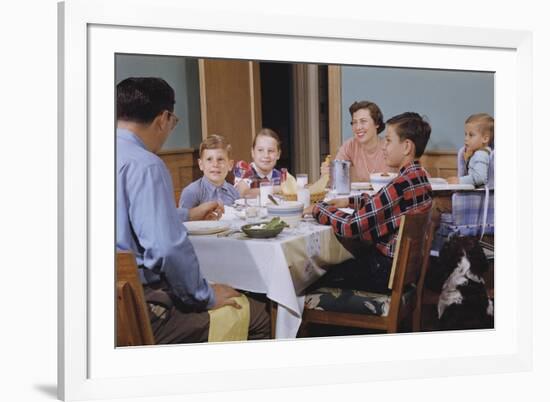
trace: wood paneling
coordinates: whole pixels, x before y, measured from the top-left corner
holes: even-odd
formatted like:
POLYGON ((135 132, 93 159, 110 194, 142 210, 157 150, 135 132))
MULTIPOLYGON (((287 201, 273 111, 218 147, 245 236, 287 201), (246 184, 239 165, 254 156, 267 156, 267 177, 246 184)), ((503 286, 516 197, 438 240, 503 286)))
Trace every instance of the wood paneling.
POLYGON ((176 203, 177 204, 182 189, 193 181, 199 178, 202 174, 198 167, 198 150, 190 148, 177 148, 179 149, 163 150, 158 153, 159 157, 164 161, 167 166, 172 178, 176 203))
POLYGON ((261 120, 261 100, 259 64, 257 62, 245 61, 201 59, 199 63, 199 70, 201 105, 201 113, 202 135, 203 139, 212 134, 219 134, 225 136, 232 145, 233 153, 232 157, 236 160, 251 160, 250 151, 254 135, 258 132, 262 125, 261 120))
POLYGON ((440 177, 445 178, 457 175, 457 164, 456 160, 457 156, 457 151, 453 150, 442 150, 438 151, 426 151, 420 160, 422 164, 432 177, 440 177))
POLYGON ((341 129, 341 118, 342 120, 341 111, 342 104, 341 87, 341 67, 336 65, 328 65, 328 82, 329 116, 329 149, 333 159, 336 155, 338 150, 341 145, 341 140, 342 136, 341 129))

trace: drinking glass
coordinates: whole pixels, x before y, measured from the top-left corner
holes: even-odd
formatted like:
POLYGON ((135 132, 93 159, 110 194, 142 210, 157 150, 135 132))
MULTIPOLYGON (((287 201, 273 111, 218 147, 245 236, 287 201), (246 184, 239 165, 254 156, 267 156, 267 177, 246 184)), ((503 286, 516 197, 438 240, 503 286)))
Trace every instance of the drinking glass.
POLYGON ((260 185, 260 205, 262 206, 266 206, 269 201, 268 195, 271 194, 272 196, 273 192, 273 185, 271 181, 261 182, 260 185))
POLYGON ((301 173, 303 174, 297 174, 296 177, 297 186, 300 187, 305 188, 308 183, 308 176, 309 175, 301 173))
POLYGON ((244 197, 245 203, 245 212, 246 222, 251 223, 257 221, 259 217, 260 213, 260 209, 258 201, 258 197, 254 195, 247 195, 244 197))

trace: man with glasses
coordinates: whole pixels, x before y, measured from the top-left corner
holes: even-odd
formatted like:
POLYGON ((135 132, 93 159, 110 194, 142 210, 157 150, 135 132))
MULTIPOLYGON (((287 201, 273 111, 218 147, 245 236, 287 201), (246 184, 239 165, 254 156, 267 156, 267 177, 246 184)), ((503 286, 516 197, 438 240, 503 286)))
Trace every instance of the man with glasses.
MULTIPOLYGON (((178 122, 178 118, 174 114, 175 95, 173 89, 161 78, 128 78, 117 84, 117 107, 116 154, 117 170, 116 193, 116 216, 117 250, 131 250, 136 257, 147 303, 150 309, 151 323, 156 343, 182 343, 207 341, 210 322, 208 310, 225 306, 242 307, 232 298, 241 295, 230 286, 218 284, 210 285, 202 276, 197 258, 182 221, 220 216, 224 208, 216 202, 205 203, 191 209, 176 209, 172 181, 164 162, 156 155, 178 122)), ((250 317, 248 339, 268 338, 270 333, 270 321, 263 304, 249 299, 250 317)))

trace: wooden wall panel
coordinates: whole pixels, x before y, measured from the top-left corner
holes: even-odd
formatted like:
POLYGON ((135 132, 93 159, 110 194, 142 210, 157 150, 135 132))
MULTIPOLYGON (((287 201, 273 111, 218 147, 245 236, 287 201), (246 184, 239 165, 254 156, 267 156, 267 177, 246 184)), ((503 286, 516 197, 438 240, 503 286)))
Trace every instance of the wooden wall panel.
POLYGON ((190 148, 178 148, 180 149, 163 150, 158 153, 159 157, 165 162, 172 178, 176 203, 179 201, 179 197, 183 188, 203 175, 198 167, 198 150, 190 148))
POLYGON ((451 150, 443 150, 439 151, 426 151, 420 160, 423 165, 432 177, 440 177, 445 178, 457 175, 457 164, 456 160, 457 156, 457 151, 451 150))
POLYGON ((212 134, 219 134, 225 136, 232 145, 233 153, 232 157, 236 160, 250 160, 250 153, 253 137, 261 127, 261 100, 259 63, 246 61, 200 59, 199 64, 199 72, 201 99, 201 112, 202 134, 203 139, 212 134))

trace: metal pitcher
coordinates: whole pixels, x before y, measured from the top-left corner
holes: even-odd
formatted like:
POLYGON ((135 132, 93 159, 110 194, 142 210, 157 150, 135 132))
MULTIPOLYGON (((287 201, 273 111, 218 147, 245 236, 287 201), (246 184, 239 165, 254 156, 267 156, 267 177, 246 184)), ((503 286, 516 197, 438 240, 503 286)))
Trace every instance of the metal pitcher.
POLYGON ((338 194, 349 194, 351 190, 351 177, 350 172, 351 162, 346 160, 333 160, 330 165, 331 188, 338 194))

